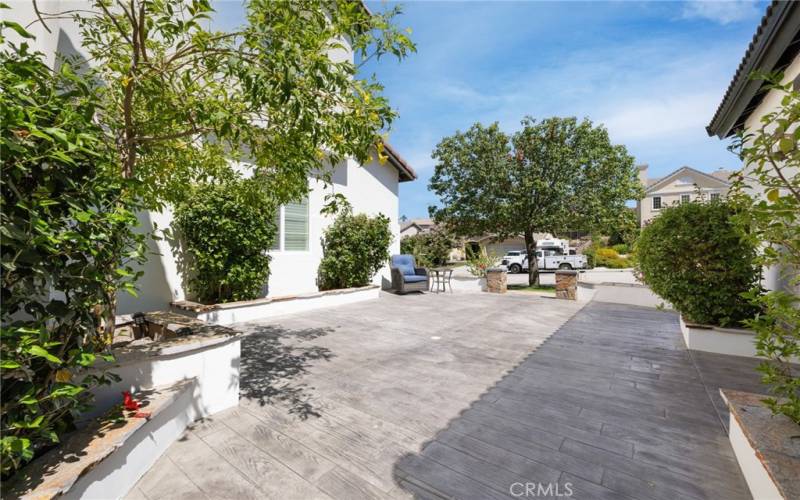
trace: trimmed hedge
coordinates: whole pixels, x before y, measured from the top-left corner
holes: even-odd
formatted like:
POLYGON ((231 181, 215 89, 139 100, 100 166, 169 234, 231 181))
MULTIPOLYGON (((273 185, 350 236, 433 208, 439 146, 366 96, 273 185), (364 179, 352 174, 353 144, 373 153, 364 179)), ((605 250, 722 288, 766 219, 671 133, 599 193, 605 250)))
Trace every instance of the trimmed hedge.
POLYGON ((200 302, 215 303, 254 299, 258 297, 268 279, 270 257, 267 253, 275 240, 277 229, 274 219, 277 204, 263 194, 257 182, 250 179, 234 179, 216 183, 205 183, 194 186, 188 201, 178 206, 175 213, 175 220, 188 250, 191 269, 188 281, 190 291, 200 302))
POLYGON ((322 240, 323 258, 320 263, 318 273, 318 285, 321 290, 341 289, 368 285, 374 274, 384 266, 389 258, 389 246, 393 238, 389 225, 389 219, 382 214, 372 217, 362 214, 354 215, 347 210, 338 216, 334 222, 326 231, 322 240))
POLYGON ((753 317, 754 309, 742 294, 757 284, 760 268, 755 264, 756 250, 753 244, 742 238, 733 223, 734 208, 722 200, 707 203, 693 202, 668 207, 643 230, 637 243, 638 270, 644 282, 657 294, 669 302, 691 322, 724 326, 739 326, 742 321, 753 317))

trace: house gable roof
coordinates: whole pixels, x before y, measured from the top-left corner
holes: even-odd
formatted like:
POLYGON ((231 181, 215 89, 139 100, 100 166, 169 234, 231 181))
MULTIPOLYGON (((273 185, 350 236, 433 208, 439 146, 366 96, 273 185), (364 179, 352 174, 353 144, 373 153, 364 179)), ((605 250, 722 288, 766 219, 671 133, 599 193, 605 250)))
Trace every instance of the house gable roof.
POLYGON ((646 189, 646 193, 651 193, 656 191, 669 182, 684 174, 696 175, 716 183, 721 187, 727 187, 730 185, 727 181, 687 166, 684 166, 665 176, 650 185, 646 189))
POLYGON ((766 93, 762 82, 750 79, 751 73, 755 71, 769 72, 782 71, 794 60, 800 50, 800 2, 773 0, 767 9, 732 79, 714 116, 706 129, 709 136, 728 137, 741 128, 749 115, 760 103, 766 93))

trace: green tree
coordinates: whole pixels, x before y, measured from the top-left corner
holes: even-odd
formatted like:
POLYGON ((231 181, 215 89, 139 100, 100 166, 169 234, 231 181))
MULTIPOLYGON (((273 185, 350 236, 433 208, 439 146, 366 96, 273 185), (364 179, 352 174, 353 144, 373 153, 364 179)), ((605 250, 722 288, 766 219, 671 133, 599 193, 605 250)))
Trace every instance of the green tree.
POLYGON ((16 45, 3 38, 7 29, 13 29, 26 38, 31 38, 20 25, 7 21, 0 23, 0 88, 0 119, 2 134, 0 142, 2 204, 0 208, 2 243, 2 289, 0 365, 2 376, 2 408, 0 452, 3 479, 73 428, 74 418, 91 403, 90 388, 108 381, 105 374, 88 375, 86 370, 102 357, 111 360, 105 349, 110 340, 102 312, 111 307, 118 287, 133 291, 133 282, 138 276, 132 265, 143 261, 145 249, 143 237, 135 233, 137 204, 135 180, 122 178, 111 139, 93 119, 100 103, 92 82, 65 63, 55 73, 44 64, 42 54, 31 52, 27 43, 16 45))
POLYGON ((767 89, 782 94, 781 104, 777 110, 762 117, 760 125, 754 130, 744 130, 736 137, 731 149, 740 155, 746 166, 735 179, 729 197, 741 208, 736 220, 745 239, 759 248, 758 263, 765 267, 779 270, 781 281, 777 289, 763 293, 759 287, 754 287, 747 296, 761 312, 745 323, 757 333, 757 352, 768 359, 759 366, 763 382, 768 385, 774 397, 765 400, 774 412, 783 414, 800 424, 800 374, 790 360, 800 358, 800 230, 800 130, 800 92, 790 84, 782 85, 783 75, 754 75, 754 78, 765 79, 767 89))
POLYGON ((144 180, 146 200, 153 206, 184 199, 186 183, 210 176, 229 166, 229 159, 252 163, 266 190, 281 204, 305 195, 307 175, 318 170, 324 159, 333 166, 346 156, 365 161, 373 147, 382 144, 379 134, 395 117, 375 77, 361 78, 357 70, 367 60, 389 54, 402 58, 415 49, 407 35, 391 23, 399 8, 373 15, 359 2, 328 0, 301 0, 285 2, 250 0, 245 3, 246 24, 232 31, 210 30, 213 11, 209 0, 95 0, 93 11, 82 10, 74 14, 105 102, 98 120, 114 135, 124 176, 144 180), (359 63, 336 57, 351 46, 359 63))
POLYGON ((430 231, 409 236, 402 238, 401 243, 401 253, 414 255, 417 264, 421 267, 433 267, 447 264, 452 249, 454 245, 454 239, 447 229, 437 228, 430 231))
MULTIPOLYGON (((468 131, 444 138, 436 147, 433 156, 438 162, 428 187, 440 197, 441 207, 430 207, 431 215, 439 222, 445 222, 460 236, 493 234, 502 239, 523 234, 528 255, 533 255, 536 247, 534 234, 538 232, 560 233, 576 229, 585 230, 611 227, 625 211, 625 202, 642 196, 633 159, 622 145, 612 145, 605 127, 594 125, 587 119, 553 117, 540 121, 527 117, 522 122, 522 130, 510 136, 502 132, 496 123, 487 127, 476 123, 468 131)), ((539 283, 538 269, 534 258, 529 267, 529 284, 539 283)))
MULTIPOLYGON (((288 2, 250 0, 245 3, 246 23, 237 30, 223 31, 209 29, 214 12, 209 0, 94 0, 92 9, 39 15, 43 23, 72 16, 80 27, 83 47, 88 51, 90 66, 83 69, 97 81, 102 105, 96 108, 95 119, 110 134, 115 145, 121 177, 138 181, 139 195, 145 208, 156 209, 185 200, 192 183, 228 177, 237 162, 250 163, 267 200, 282 204, 306 195, 309 175, 317 175, 327 180, 331 172, 320 166, 334 165, 347 156, 364 162, 375 148, 382 157, 381 133, 395 117, 375 76, 363 78, 357 73, 363 62, 389 54, 401 59, 416 48, 405 33, 392 23, 400 8, 372 15, 360 2, 329 0, 301 0, 288 2), (335 57, 350 46, 358 62, 335 57)), ((113 324, 114 303, 105 312, 108 326, 113 324)))

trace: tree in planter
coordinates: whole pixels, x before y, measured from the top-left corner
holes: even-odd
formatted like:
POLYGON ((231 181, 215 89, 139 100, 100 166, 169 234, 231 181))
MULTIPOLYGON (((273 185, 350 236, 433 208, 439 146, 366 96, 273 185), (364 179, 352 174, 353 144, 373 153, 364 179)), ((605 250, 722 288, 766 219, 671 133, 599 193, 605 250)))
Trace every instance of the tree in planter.
POLYGON ((754 309, 741 294, 756 285, 760 271, 755 263, 755 246, 742 238, 732 219, 735 213, 734 207, 725 201, 687 203, 668 207, 642 230, 636 245, 638 258, 637 270, 643 280, 654 292, 674 306, 687 320, 695 323, 725 326, 740 326, 743 321, 753 316, 754 309))
POLYGON ((731 149, 740 155, 746 166, 743 173, 735 177, 729 198, 741 208, 735 219, 744 237, 750 244, 759 247, 758 264, 780 270, 784 288, 765 292, 754 286, 747 295, 752 304, 759 308, 759 313, 744 323, 757 333, 757 353, 769 359, 759 366, 763 382, 768 385, 774 397, 764 400, 775 414, 784 414, 800 425, 800 375, 790 362, 791 357, 800 358, 800 221, 800 127, 800 88, 782 84, 782 75, 755 75, 755 78, 766 79, 768 90, 781 92, 783 96, 779 109, 762 117, 760 126, 756 130, 740 132, 731 149))
POLYGON ((177 206, 175 220, 188 250, 191 270, 189 277, 189 290, 201 302, 216 303, 257 298, 268 278, 270 257, 267 253, 274 243, 277 230, 274 218, 278 205, 272 200, 265 196, 257 180, 234 178, 228 180, 198 184, 192 188, 190 200, 177 206))
MULTIPOLYGON (((27 44, 7 44, 0 55, 0 122, 3 128, 0 143, 2 204, 0 211, 2 242, 2 291, 0 361, 2 380, 2 407, 0 456, 4 480, 37 454, 58 442, 60 436, 74 427, 74 416, 91 404, 89 389, 114 377, 106 374, 87 375, 86 371, 99 358, 114 360, 105 349, 109 342, 100 312, 112 306, 117 288, 132 290, 137 275, 131 264, 142 262, 145 250, 143 237, 134 233, 137 185, 120 175, 110 137, 93 121, 99 102, 92 83, 65 62, 55 73, 45 65, 41 54, 30 52, 27 44)), ((3 31, 14 28, 22 37, 31 38, 18 24, 0 21, 0 44, 4 44, 3 31)))
MULTIPOLYGON (((438 162, 428 187, 441 199, 441 207, 430 207, 431 215, 439 222, 444 222, 460 236, 493 234, 500 239, 520 235, 524 236, 528 255, 534 255, 536 246, 535 232, 559 233, 578 229, 607 228, 624 213, 626 200, 639 198, 642 194, 633 160, 624 147, 611 144, 606 130, 601 126, 595 127, 591 121, 556 117, 538 121, 528 117, 522 121, 523 129, 510 137, 501 131, 496 123, 488 127, 476 123, 465 133, 459 132, 442 140, 432 154, 438 162)), ((538 270, 534 259, 529 268, 529 285, 538 284, 538 270)))
POLYGON ((404 237, 401 241, 401 253, 414 255, 416 263, 421 267, 432 267, 441 266, 447 264, 452 249, 454 245, 453 237, 447 230, 438 228, 431 231, 404 237))
POLYGON ((318 283, 321 290, 348 288, 368 285, 374 274, 385 265, 389 258, 389 246, 393 239, 389 224, 389 219, 382 214, 372 217, 362 214, 354 215, 346 208, 336 218, 332 225, 326 229, 322 242, 323 254, 318 273, 318 283))

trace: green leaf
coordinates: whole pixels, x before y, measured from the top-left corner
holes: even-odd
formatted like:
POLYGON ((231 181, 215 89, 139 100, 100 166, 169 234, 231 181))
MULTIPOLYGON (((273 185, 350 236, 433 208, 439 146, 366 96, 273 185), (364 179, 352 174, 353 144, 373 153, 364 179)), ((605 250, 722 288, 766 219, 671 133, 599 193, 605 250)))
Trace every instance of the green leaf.
POLYGON ((779 142, 779 149, 785 154, 787 154, 793 150, 795 146, 794 142, 791 138, 787 137, 783 137, 779 142))
POLYGON ((34 356, 41 357, 53 363, 60 364, 61 360, 57 357, 51 354, 40 346, 35 345, 28 348, 28 353, 34 356))

